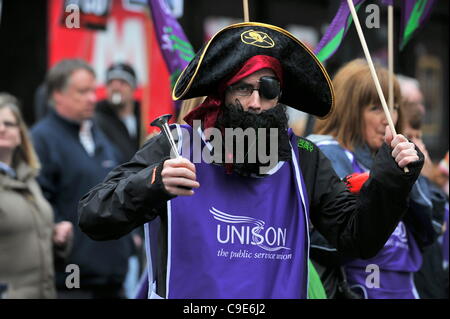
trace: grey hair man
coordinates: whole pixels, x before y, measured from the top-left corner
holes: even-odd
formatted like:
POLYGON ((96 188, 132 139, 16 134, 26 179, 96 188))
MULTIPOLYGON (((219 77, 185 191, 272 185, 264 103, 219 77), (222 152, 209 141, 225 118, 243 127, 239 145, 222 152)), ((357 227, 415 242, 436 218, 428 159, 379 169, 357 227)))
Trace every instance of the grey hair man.
MULTIPOLYGON (((95 88, 96 90, 95 74, 91 66, 84 61, 71 59, 59 62, 49 72, 47 78, 50 100, 54 106, 45 117, 32 128, 32 135, 36 150, 42 164, 42 169, 38 179, 45 196, 54 209, 56 222, 67 220, 74 224, 78 223, 77 204, 85 192, 104 179, 112 167, 118 164, 118 157, 116 149, 97 127, 91 119, 94 113, 96 99, 95 88)), ((56 282, 59 298, 119 298, 123 296, 122 288, 133 246, 130 235, 117 240, 101 243, 92 241, 75 227, 73 250, 66 260, 56 265, 56 282), (73 264, 78 266, 77 271, 70 270, 67 266, 73 264)))

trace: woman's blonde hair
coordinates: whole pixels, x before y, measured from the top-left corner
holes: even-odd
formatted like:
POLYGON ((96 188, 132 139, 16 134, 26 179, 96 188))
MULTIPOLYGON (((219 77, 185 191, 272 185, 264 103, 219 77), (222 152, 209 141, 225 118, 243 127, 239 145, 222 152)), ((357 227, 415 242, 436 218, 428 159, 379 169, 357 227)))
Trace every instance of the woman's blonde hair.
MULTIPOLYGON (((333 84, 335 92, 335 108, 332 114, 325 120, 317 120, 314 129, 314 134, 332 135, 344 147, 353 151, 356 146, 364 144, 364 129, 363 112, 365 108, 371 105, 381 105, 380 99, 371 75, 369 67, 366 61, 362 59, 356 59, 346 64, 340 68, 333 79, 333 84)), ((378 65, 375 67, 385 99, 387 99, 388 95, 388 70, 378 65)), ((394 104, 400 106, 401 102, 401 93, 399 83, 394 76, 394 104)), ((399 106, 398 111, 397 131, 401 132, 400 126, 402 122, 401 115, 401 109, 399 106)))
POLYGON ((202 104, 203 102, 206 98, 206 96, 201 96, 203 97, 197 97, 186 100, 183 100, 181 108, 177 118, 177 123, 182 124, 186 124, 185 120, 184 122, 184 117, 192 110, 196 107, 202 104))
MULTIPOLYGON (((179 124, 186 124, 185 120, 184 122, 184 117, 193 109, 203 103, 203 102, 206 98, 206 96, 202 96, 204 97, 197 97, 185 100, 182 101, 182 103, 180 111, 177 117, 176 123, 179 124)), ((145 139, 146 141, 153 137, 157 135, 159 133, 156 131, 152 133, 148 135, 147 135, 145 139)))
POLYGON ((12 159, 12 166, 17 167, 20 162, 23 161, 29 166, 37 172, 40 168, 40 163, 37 156, 35 151, 30 137, 28 131, 27 127, 23 119, 19 106, 19 101, 13 96, 7 93, 0 93, 0 109, 8 108, 12 112, 15 117, 20 131, 21 143, 14 151, 12 159))

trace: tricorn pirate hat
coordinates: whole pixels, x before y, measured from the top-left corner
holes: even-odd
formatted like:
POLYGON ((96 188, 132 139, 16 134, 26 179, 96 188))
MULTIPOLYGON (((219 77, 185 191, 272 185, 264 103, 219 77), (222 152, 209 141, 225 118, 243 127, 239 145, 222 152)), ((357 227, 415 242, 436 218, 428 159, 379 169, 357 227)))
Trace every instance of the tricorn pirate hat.
POLYGON ((331 81, 324 67, 310 50, 299 40, 286 30, 272 25, 253 22, 245 22, 231 25, 221 30, 211 38, 195 56, 179 77, 174 87, 172 95, 174 100, 185 99, 216 94, 222 81, 239 69, 245 61, 256 55, 265 55, 277 58, 283 67, 283 93, 279 102, 304 112, 323 118, 327 116, 334 107, 334 93, 331 81))

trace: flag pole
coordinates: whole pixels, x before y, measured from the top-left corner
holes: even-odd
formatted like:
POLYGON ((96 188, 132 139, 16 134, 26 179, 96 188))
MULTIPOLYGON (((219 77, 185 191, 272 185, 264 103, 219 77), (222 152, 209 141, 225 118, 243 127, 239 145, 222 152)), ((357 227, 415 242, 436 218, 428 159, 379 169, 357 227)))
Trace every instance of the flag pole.
POLYGON ((3 0, 0 0, 0 24, 1 24, 2 10, 2 6, 3 2, 2 4, 3 0))
POLYGON ((388 78, 389 98, 388 96, 389 102, 389 107, 391 112, 393 112, 394 106, 394 9, 393 5, 389 5, 388 8, 388 68, 389 74, 388 78))
POLYGON ((244 22, 249 22, 249 11, 248 0, 243 0, 243 4, 244 18, 244 22))
MULTIPOLYGON (((391 131, 394 137, 397 135, 394 124, 385 99, 375 68, 368 48, 362 30, 355 8, 352 0, 347 0, 348 5, 352 15, 359 38, 367 61, 368 63, 371 74, 376 87, 377 92, 381 101, 381 103, 391 131)), ((404 167, 404 172, 409 172, 408 168, 404 167)))

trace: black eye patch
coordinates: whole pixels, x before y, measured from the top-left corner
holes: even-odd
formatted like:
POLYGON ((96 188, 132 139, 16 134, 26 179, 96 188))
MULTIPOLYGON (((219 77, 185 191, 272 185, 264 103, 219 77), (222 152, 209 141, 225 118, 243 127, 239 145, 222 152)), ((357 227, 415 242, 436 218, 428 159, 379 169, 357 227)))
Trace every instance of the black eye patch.
POLYGON ((270 100, 274 99, 280 96, 281 95, 281 91, 280 82, 274 77, 266 76, 264 76, 260 78, 259 83, 260 83, 259 92, 261 95, 263 97, 270 100))

